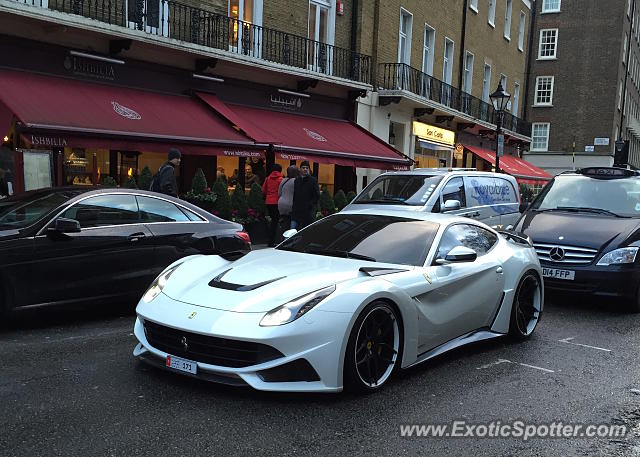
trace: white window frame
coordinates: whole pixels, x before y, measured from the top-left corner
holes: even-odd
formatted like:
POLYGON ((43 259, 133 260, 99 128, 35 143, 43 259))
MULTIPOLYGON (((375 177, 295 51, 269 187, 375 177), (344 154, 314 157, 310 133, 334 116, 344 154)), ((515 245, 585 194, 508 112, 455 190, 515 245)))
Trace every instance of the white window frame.
POLYGON ((473 81, 473 76, 474 62, 475 58, 473 53, 467 50, 465 53, 464 68, 463 87, 463 91, 469 95, 472 93, 473 81), (469 59, 470 61, 470 68, 469 65, 469 59))
MULTIPOLYGON (((326 54, 326 62, 323 63, 325 70, 324 74, 332 74, 333 66, 333 47, 335 43, 335 22, 336 0, 309 0, 308 9, 307 25, 308 29, 308 39, 319 43, 320 23, 319 19, 320 15, 320 8, 324 8, 328 10, 327 15, 327 39, 325 45, 329 45, 326 54), (316 12, 315 29, 312 34, 309 28, 309 20, 311 13, 311 7, 313 3, 316 7, 316 12)), ((320 44, 310 43, 310 46, 317 46, 313 53, 313 61, 307 61, 308 68, 314 71, 321 71, 321 66, 318 59, 320 44)), ((307 59, 310 60, 308 55, 307 59)))
POLYGON ((500 80, 499 80, 502 85, 503 89, 507 92, 507 76, 501 73, 500 76, 500 80))
POLYGON ((537 107, 546 106, 553 106, 553 97, 555 77, 553 76, 536 76, 536 82, 534 96, 534 102, 533 106, 537 107), (549 101, 539 102, 538 100, 540 85, 543 82, 549 81, 550 77, 550 88, 549 101))
POLYGON ((620 83, 618 87, 618 102, 617 107, 619 111, 621 111, 622 101, 622 97, 623 81, 620 81, 620 83))
POLYGON ((478 13, 478 0, 470 0, 469 3, 469 8, 475 12, 476 13, 478 13))
MULTIPOLYGON (((156 0, 158 5, 158 27, 148 25, 146 21, 147 9, 148 3, 152 3, 151 2, 143 2, 143 9, 142 14, 145 14, 144 25, 144 31, 148 33, 169 37, 169 3, 166 1, 156 0)), ((127 27, 133 29, 137 29, 137 22, 129 20, 128 16, 129 12, 128 6, 129 2, 135 2, 135 0, 125 0, 125 12, 127 23, 127 27)), ((48 8, 48 0, 46 0, 46 4, 43 0, 42 7, 44 8, 48 8)))
POLYGON ((424 36, 423 53, 422 72, 428 75, 433 76, 434 55, 435 55, 434 51, 435 43, 436 32, 434 28, 429 25, 430 24, 425 23, 424 36), (430 38, 430 42, 427 42, 428 38, 430 38))
POLYGON ((511 33, 512 18, 513 8, 513 0, 506 0, 505 23, 504 38, 510 41, 511 33))
POLYGON ((452 84, 453 68, 453 62, 455 49, 455 45, 453 40, 448 37, 445 37, 445 41, 443 57, 443 74, 442 81, 450 86, 452 84), (450 51, 451 50, 449 57, 447 54, 447 43, 451 43, 450 51))
POLYGON ((496 5, 496 1, 498 0, 489 0, 488 17, 488 22, 490 26, 495 28, 495 21, 496 5))
POLYGON ((550 128, 550 123, 546 122, 538 122, 532 124, 532 139, 530 151, 548 151, 549 136, 550 128), (546 126, 545 142, 544 147, 537 146, 539 147, 534 146, 535 142, 535 131, 537 126, 546 126))
POLYGON ((622 62, 623 66, 626 66, 627 53, 627 49, 628 35, 626 31, 625 34, 623 44, 623 55, 622 62))
POLYGON ((411 61, 411 48, 412 34, 413 14, 407 10, 401 7, 400 10, 399 35, 398 36, 398 63, 403 63, 409 66, 411 61), (405 16, 409 18, 408 25, 408 29, 403 35, 402 29, 403 17, 405 16), (405 54, 403 57, 401 54, 401 41, 404 36, 405 42, 405 54))
POLYGON ((552 28, 550 29, 541 29, 539 35, 538 57, 536 58, 539 60, 552 60, 557 58, 558 36, 559 32, 558 28, 552 28), (553 43, 553 55, 547 56, 543 56, 541 55, 543 47, 543 37, 546 32, 550 32, 555 31, 555 40, 553 43))
POLYGON ((512 114, 517 117, 518 117, 519 102, 520 92, 520 84, 517 82, 515 82, 514 89, 514 91, 512 99, 512 114))
POLYGON ((489 63, 485 62, 483 70, 483 82, 482 101, 491 104, 489 96, 491 92, 491 78, 492 68, 489 63), (486 73, 488 68, 488 74, 486 73))
POLYGON ((524 50, 524 39, 526 23, 526 14, 525 12, 521 10, 520 13, 519 36, 518 34, 518 50, 521 52, 525 51, 524 50))
MULTIPOLYGON (((262 34, 263 4, 263 0, 253 0, 253 11, 251 21, 244 21, 244 12, 246 0, 238 0, 238 20, 244 23, 248 23, 257 26, 250 29, 253 35, 251 39, 254 44, 252 49, 249 51, 251 56, 261 58, 262 46, 258 45, 262 42, 262 34)), ((237 43, 229 43, 230 51, 237 52, 241 49, 243 49, 242 45, 244 36, 242 30, 238 29, 236 33, 238 34, 237 43)), ((228 0, 228 17, 232 19, 231 8, 231 0, 228 0)))
POLYGON ((632 0, 627 0, 627 16, 630 17, 631 15, 631 4, 632 0))
POLYGON ((560 12, 561 8, 561 0, 557 0, 558 4, 557 8, 554 9, 548 8, 549 0, 542 0, 542 9, 541 11, 543 14, 548 13, 555 13, 560 12))

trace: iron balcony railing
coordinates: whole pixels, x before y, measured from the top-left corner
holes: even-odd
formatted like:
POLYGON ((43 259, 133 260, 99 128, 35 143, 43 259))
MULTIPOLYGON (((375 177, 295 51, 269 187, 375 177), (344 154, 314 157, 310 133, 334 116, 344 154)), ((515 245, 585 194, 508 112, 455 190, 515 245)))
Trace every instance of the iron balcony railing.
POLYGON ((110 24, 146 32, 153 35, 162 36, 280 64, 359 82, 371 84, 371 57, 342 48, 300 36, 256 25, 200 8, 196 8, 171 0, 16 0, 17 2, 81 16, 110 24))
MULTIPOLYGON (((406 64, 396 63, 382 63, 378 82, 380 87, 390 90, 405 90, 480 120, 495 124, 497 120, 497 114, 492 105, 481 100, 461 90, 441 81, 406 64)), ((505 111, 503 118, 503 128, 530 137, 532 124, 505 111)))

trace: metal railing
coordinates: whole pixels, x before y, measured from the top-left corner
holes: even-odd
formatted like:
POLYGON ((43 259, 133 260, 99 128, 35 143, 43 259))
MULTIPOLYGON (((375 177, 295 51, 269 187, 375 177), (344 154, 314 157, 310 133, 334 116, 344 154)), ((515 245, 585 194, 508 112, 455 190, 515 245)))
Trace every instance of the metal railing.
POLYGON ((20 3, 77 15, 106 23, 204 46, 280 64, 359 82, 371 84, 371 57, 342 48, 278 30, 256 25, 226 16, 213 11, 194 7, 170 0, 14 0, 20 3))
MULTIPOLYGON (((497 114, 492 105, 481 100, 459 89, 441 81, 436 78, 404 64, 398 63, 385 63, 380 65, 380 72, 378 76, 378 86, 388 90, 405 90, 477 119, 496 124, 497 114)), ((505 111, 502 126, 506 129, 527 136, 531 136, 531 127, 530 123, 505 111)))

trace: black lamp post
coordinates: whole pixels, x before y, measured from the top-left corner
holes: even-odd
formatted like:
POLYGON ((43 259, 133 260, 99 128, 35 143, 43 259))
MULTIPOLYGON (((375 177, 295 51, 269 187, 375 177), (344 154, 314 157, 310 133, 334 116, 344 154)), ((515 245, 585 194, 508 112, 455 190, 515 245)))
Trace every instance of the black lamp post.
POLYGON ((510 99, 510 95, 504 89, 500 81, 497 90, 490 95, 496 115, 497 115, 496 124, 496 172, 500 172, 499 161, 500 155, 500 145, 502 138, 502 127, 505 109, 510 99))

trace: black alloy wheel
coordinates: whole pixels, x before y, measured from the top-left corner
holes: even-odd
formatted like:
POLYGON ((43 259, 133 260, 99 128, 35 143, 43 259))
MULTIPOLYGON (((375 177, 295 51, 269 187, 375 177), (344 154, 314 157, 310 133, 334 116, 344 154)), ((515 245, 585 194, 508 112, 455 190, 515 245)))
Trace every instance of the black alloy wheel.
POLYGON ((347 345, 344 370, 345 386, 353 390, 364 392, 369 392, 377 390, 388 380, 398 363, 401 350, 401 335, 399 322, 394 308, 384 302, 376 301, 366 307, 355 322, 347 345))
POLYGON ((519 283, 515 294, 511 312, 511 318, 509 332, 511 336, 517 339, 523 339, 527 338, 533 333, 540 318, 542 307, 542 289, 540 280, 537 274, 532 271, 528 271, 522 278, 519 283))

